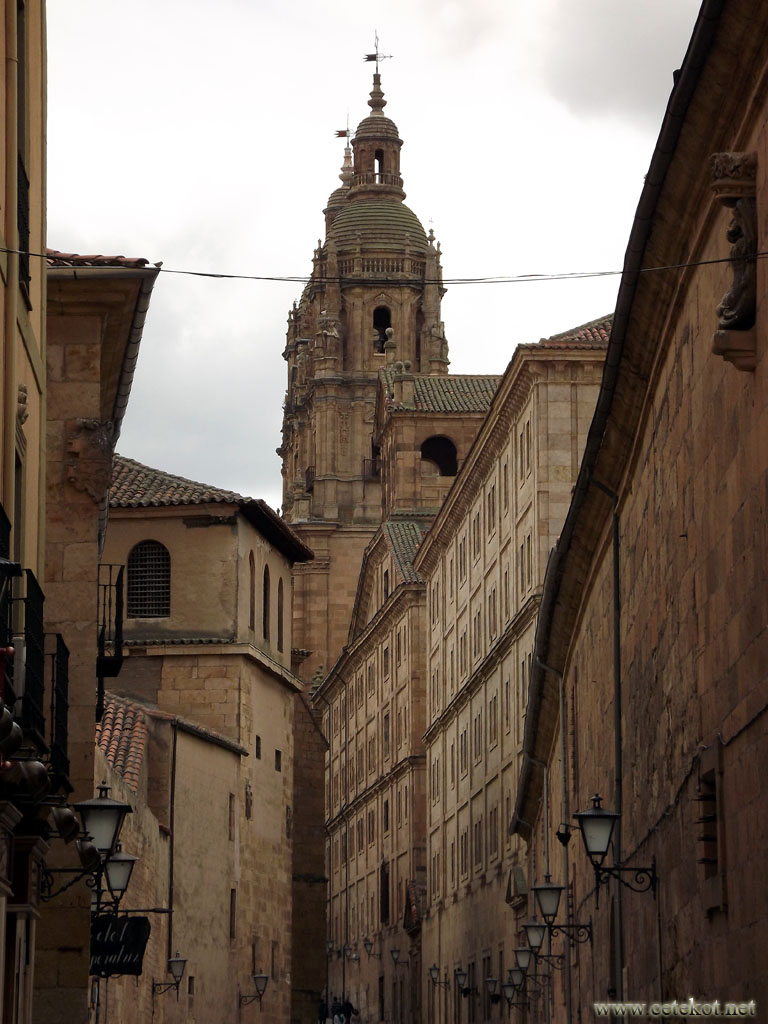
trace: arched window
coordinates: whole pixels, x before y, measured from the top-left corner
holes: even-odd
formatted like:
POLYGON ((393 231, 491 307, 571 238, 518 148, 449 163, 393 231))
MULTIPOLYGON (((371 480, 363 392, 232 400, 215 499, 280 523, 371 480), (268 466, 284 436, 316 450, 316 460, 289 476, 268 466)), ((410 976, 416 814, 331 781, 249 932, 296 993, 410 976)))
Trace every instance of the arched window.
POLYGON ((383 179, 384 169, 384 154, 383 150, 379 149, 375 151, 374 158, 374 168, 376 175, 376 181, 381 183, 383 179))
POLYGON ((262 632, 264 640, 269 641, 270 637, 269 623, 270 617, 270 576, 268 566, 265 566, 263 577, 263 593, 262 616, 262 632))
POLYGON ((441 476, 457 476, 457 454, 456 447, 450 439, 444 436, 437 435, 429 438, 423 442, 420 449, 423 462, 422 468, 423 472, 431 470, 441 476))
POLYGON ((374 345, 374 351, 380 353, 384 353, 384 345, 386 341, 386 331, 391 325, 391 314, 389 308, 382 306, 378 306, 373 313, 374 345))
POLYGON ((252 550, 249 555, 249 630, 255 630, 255 623, 256 587, 255 559, 252 550))
POLYGON ((130 551, 127 561, 127 616, 131 618, 153 618, 168 617, 170 613, 170 556, 166 547, 161 543, 154 540, 145 540, 135 545, 130 551))
POLYGON ((284 601, 283 580, 281 576, 278 581, 277 600, 277 648, 279 652, 283 652, 284 642, 284 624, 283 620, 284 608, 284 601))

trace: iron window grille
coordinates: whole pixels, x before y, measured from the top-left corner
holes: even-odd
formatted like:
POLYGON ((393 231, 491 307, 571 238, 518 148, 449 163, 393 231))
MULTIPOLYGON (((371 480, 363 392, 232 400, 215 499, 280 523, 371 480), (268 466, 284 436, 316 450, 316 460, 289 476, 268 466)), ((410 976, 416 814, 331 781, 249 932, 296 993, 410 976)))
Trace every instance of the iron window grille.
POLYGON ((129 618, 161 618, 170 616, 170 554, 163 544, 152 539, 137 543, 129 554, 127 562, 127 614, 129 618))

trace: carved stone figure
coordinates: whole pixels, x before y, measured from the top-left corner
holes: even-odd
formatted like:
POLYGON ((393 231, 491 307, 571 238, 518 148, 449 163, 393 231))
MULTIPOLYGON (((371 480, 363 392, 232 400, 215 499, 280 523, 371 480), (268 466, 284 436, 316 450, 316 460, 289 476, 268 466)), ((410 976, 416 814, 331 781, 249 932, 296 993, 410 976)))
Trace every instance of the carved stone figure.
POLYGON ((756 272, 755 255, 757 247, 757 223, 755 193, 756 153, 717 153, 711 159, 713 191, 721 203, 733 211, 726 237, 731 244, 730 257, 732 262, 733 284, 716 308, 720 330, 749 330, 754 326, 756 306, 756 272))
POLYGON ((96 503, 100 502, 107 493, 111 482, 112 470, 112 447, 113 425, 111 421, 102 422, 96 419, 78 419, 74 430, 67 439, 66 454, 66 468, 67 480, 79 491, 87 493, 96 503))

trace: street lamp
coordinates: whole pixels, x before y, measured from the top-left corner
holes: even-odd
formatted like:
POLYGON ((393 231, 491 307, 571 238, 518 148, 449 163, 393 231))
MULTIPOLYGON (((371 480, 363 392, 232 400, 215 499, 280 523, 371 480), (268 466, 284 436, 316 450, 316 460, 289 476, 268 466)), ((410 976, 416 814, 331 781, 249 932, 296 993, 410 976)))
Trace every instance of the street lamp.
POLYGON ((89 834, 93 843, 102 855, 109 855, 114 851, 125 816, 133 811, 131 805, 108 798, 110 787, 103 781, 99 787, 99 796, 74 805, 74 810, 80 814, 85 832, 89 834))
POLYGON ((434 987, 435 986, 449 988, 450 984, 447 980, 443 981, 440 980, 440 970, 437 964, 433 964, 428 971, 429 976, 434 987))
POLYGON ((118 902, 127 889, 135 863, 140 858, 123 853, 118 842, 115 851, 104 863, 104 874, 108 888, 114 899, 118 902))
POLYGON ((381 953, 373 953, 373 943, 370 938, 366 938, 363 942, 363 947, 369 958, 381 959, 381 953))
POLYGON ((177 950, 175 957, 168 958, 167 963, 167 970, 171 975, 173 980, 165 983, 153 981, 152 985, 153 999, 155 994, 163 994, 173 989, 178 993, 180 984, 185 971, 186 959, 181 957, 177 950))
POLYGON ((514 951, 517 968, 525 975, 529 969, 531 958, 533 954, 532 948, 522 947, 517 947, 514 951))
POLYGON ((523 924, 523 926, 530 949, 536 952, 540 949, 544 939, 547 930, 546 925, 541 924, 535 920, 523 924))
POLYGON ((496 1004, 500 1002, 501 996, 496 991, 498 980, 495 978, 490 976, 485 979, 486 990, 491 1003, 496 1004))
POLYGON ((410 962, 407 960, 400 960, 400 952, 399 948, 395 948, 390 949, 391 957, 395 967, 402 965, 404 966, 410 962))
POLYGON ((261 972, 252 974, 252 978, 256 992, 248 995, 241 994, 239 998, 240 1005, 247 1005, 258 999, 260 1011, 261 1009, 261 1001, 267 986, 268 978, 266 974, 261 972))
POLYGON ((537 904, 544 920, 548 926, 552 924, 556 918, 563 886, 552 883, 549 874, 545 874, 545 882, 533 886, 533 890, 537 904))
POLYGON ((546 873, 545 882, 532 887, 538 907, 545 921, 550 936, 555 937, 562 932, 568 936, 571 946, 578 942, 592 941, 592 930, 591 921, 587 924, 557 924, 555 921, 559 907, 560 897, 564 887, 551 882, 550 875, 546 873))
POLYGON ((587 855, 595 871, 597 887, 606 883, 612 877, 634 892, 645 892, 652 889, 654 897, 657 883, 656 861, 654 856, 650 867, 626 867, 621 864, 607 866, 603 864, 609 848, 615 824, 620 817, 619 813, 601 807, 602 798, 596 794, 592 797, 593 806, 587 810, 575 813, 574 817, 578 822, 587 855), (634 883, 622 877, 623 874, 634 875, 634 883))

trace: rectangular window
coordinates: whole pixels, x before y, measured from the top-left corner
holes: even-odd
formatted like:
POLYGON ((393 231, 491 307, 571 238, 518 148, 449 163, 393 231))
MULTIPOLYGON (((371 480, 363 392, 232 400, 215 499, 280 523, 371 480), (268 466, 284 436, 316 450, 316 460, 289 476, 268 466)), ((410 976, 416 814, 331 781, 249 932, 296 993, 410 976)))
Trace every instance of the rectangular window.
POLYGON ((383 650, 383 674, 386 679, 389 675, 390 671, 390 655, 389 648, 387 645, 383 650))
POLYGON ((282 754, 279 749, 275 749, 275 770, 279 772, 282 770, 282 754))
POLYGON ((527 572, 527 584, 530 589, 532 583, 532 577, 533 573, 532 568, 532 538, 530 532, 526 538, 526 550, 527 572))
POLYGON ((229 934, 230 940, 234 940, 236 937, 236 889, 230 889, 230 903, 229 926, 229 934))
POLYGON ((229 796, 228 821, 229 825, 228 832, 229 830, 229 839, 234 842, 235 836, 235 798, 234 794, 230 793, 229 796))
POLYGON ((502 485, 503 507, 505 513, 508 509, 509 503, 508 465, 507 460, 505 460, 502 469, 502 485))
POLYGON ((255 739, 254 749, 256 759, 261 759, 261 737, 256 734, 255 739))
POLYGON ((386 833, 389 831, 389 801, 386 797, 383 802, 383 832, 386 833))
POLYGON ((389 712, 386 712, 383 717, 383 755, 385 758, 389 756, 390 752, 390 717, 389 712))

